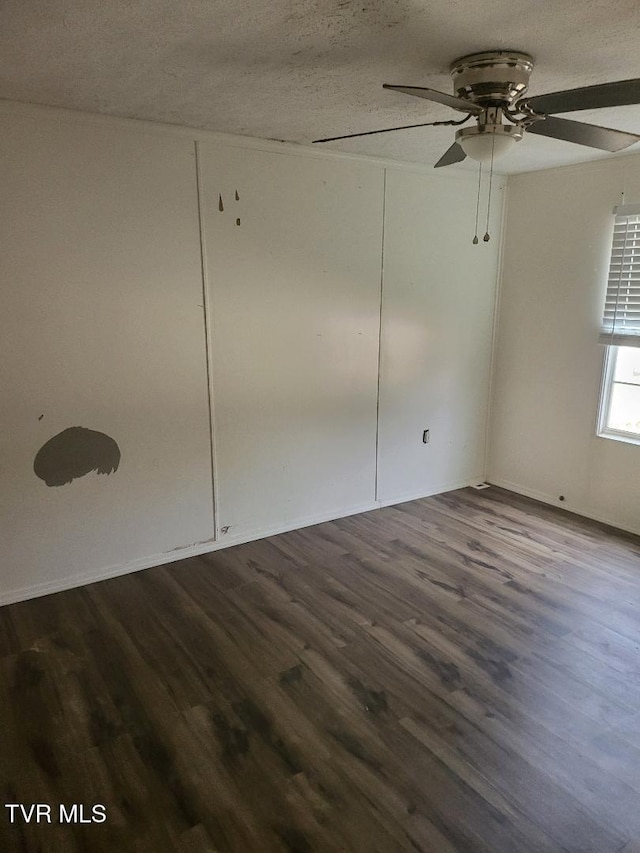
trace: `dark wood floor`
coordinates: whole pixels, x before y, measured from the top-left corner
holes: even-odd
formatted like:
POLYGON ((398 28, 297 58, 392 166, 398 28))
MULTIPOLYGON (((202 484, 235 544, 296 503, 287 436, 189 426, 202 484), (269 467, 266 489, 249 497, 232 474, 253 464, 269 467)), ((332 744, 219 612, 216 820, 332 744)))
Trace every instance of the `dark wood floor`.
POLYGON ((491 487, 482 493, 467 489, 310 528, 0 609, 0 735, 3 803, 50 803, 57 821, 58 803, 106 804, 107 823, 76 826, 15 824, 0 814, 1 851, 164 853, 308 851, 525 853, 640 851, 640 540, 491 487))

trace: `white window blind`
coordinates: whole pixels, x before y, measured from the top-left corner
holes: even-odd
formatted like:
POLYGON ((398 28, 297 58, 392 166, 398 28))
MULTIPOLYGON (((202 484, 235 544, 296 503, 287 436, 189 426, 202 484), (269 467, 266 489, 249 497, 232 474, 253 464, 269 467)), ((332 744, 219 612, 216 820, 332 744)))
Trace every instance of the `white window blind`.
POLYGON ((624 346, 640 346, 640 205, 627 205, 614 208, 615 220, 608 280, 600 341, 606 344, 624 346))

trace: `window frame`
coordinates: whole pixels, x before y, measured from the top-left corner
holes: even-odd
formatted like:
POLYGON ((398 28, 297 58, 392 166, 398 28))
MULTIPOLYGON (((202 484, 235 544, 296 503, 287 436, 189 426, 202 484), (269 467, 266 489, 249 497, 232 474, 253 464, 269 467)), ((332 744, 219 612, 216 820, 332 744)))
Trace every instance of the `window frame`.
POLYGON ((605 350, 599 399, 597 423, 597 437, 609 439, 631 444, 640 445, 640 433, 630 432, 614 429, 607 426, 613 391, 615 370, 618 351, 624 345, 606 345, 605 350))

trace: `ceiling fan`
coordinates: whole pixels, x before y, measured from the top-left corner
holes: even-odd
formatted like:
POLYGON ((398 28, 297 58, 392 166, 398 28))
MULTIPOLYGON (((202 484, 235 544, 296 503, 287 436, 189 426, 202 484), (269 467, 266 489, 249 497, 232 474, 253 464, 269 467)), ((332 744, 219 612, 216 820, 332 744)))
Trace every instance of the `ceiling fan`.
POLYGON ((459 121, 431 122, 315 140, 319 143, 431 125, 461 125, 475 117, 476 124, 457 130, 455 141, 435 165, 436 168, 463 161, 466 157, 482 162, 488 162, 506 153, 528 132, 612 152, 620 151, 640 140, 640 135, 557 117, 553 114, 623 105, 640 104, 640 78, 613 82, 527 97, 530 76, 534 66, 533 57, 518 51, 494 50, 467 55, 453 62, 450 71, 455 91, 454 95, 423 87, 384 84, 384 88, 444 104, 468 115, 459 121))

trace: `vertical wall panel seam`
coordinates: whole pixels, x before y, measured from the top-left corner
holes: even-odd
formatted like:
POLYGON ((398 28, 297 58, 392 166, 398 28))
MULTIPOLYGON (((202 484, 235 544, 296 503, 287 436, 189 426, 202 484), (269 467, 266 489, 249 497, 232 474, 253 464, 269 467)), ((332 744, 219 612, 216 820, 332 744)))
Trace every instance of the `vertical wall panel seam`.
POLYGON ((210 457, 212 484, 212 502, 214 535, 216 542, 219 538, 218 512, 217 459, 215 440, 216 431, 215 426, 215 413, 213 379, 212 333, 211 318, 211 308, 209 296, 209 278, 207 260, 205 226, 203 205, 201 165, 200 154, 200 142, 194 140, 198 214, 200 243, 205 343, 205 349, 209 411, 210 453, 210 457))
POLYGON ((382 327, 383 305, 384 271, 384 255, 387 178, 387 170, 386 167, 383 171, 382 227, 381 232, 380 287, 379 323, 378 338, 378 362, 377 385, 376 414, 375 468, 375 476, 374 499, 379 501, 379 455, 380 433, 380 403, 381 381, 382 359, 382 327))
POLYGON ((505 183, 501 215, 500 236, 496 274, 496 286, 494 302, 493 322, 487 395, 487 411, 485 423, 485 434, 483 468, 483 480, 488 480, 491 461, 491 447, 493 435, 494 396, 495 390, 495 374, 497 359, 497 352, 502 289, 503 285, 504 260, 507 224, 509 189, 509 178, 507 177, 505 183))

